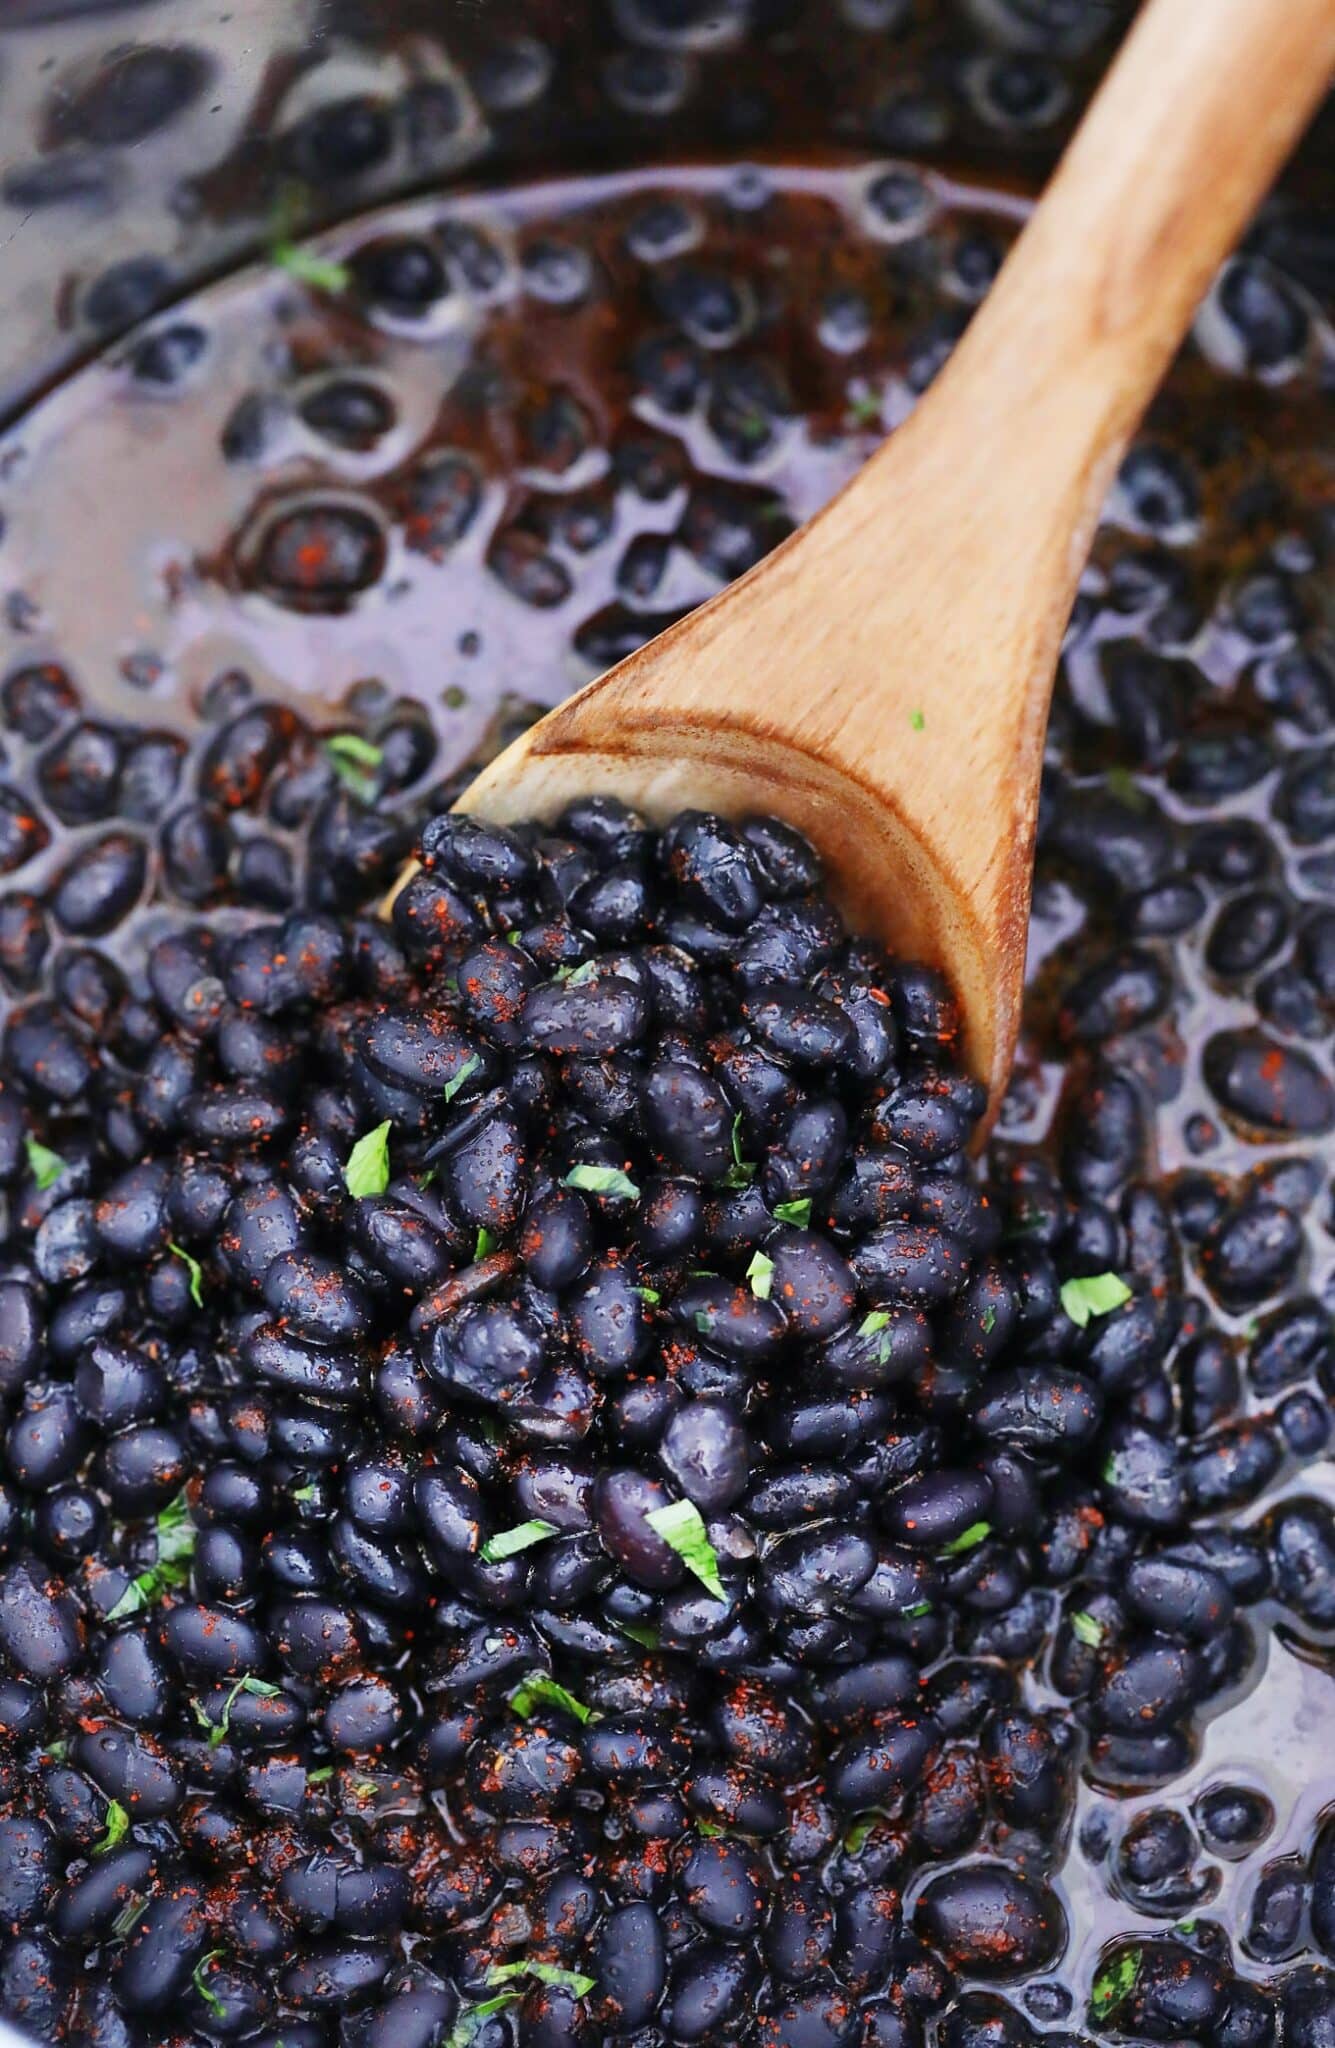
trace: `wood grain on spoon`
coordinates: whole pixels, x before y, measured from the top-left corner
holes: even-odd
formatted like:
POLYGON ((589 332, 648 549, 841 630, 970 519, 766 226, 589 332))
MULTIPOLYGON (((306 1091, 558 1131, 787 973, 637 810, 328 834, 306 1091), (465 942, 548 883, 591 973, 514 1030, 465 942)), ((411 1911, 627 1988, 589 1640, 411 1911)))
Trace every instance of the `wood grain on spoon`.
POLYGON ((614 792, 659 821, 685 805, 733 814, 772 809, 805 831, 825 858, 833 887, 856 926, 948 970, 963 1001, 967 1060, 997 1100, 1007 1078, 1018 1026, 1043 732, 1061 639, 1101 506, 1127 442, 1210 280, 1300 133, 1335 64, 1335 0, 1149 0, 989 297, 917 410, 824 511, 733 586, 553 711, 484 770, 458 807, 501 821, 552 816, 578 793, 614 792))

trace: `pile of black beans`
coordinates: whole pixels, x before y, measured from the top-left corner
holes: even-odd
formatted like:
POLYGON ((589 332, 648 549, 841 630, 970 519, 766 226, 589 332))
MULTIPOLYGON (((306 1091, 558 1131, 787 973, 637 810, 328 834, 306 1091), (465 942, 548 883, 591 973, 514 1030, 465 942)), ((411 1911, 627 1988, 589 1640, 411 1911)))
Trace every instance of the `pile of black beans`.
MULTIPOLYGON (((7 1024, 0 1095, 0 1389, 0 2008, 35 2038, 122 2048, 246 2041, 254 2048, 689 2048, 1019 2048, 1123 2035, 1253 2047, 1319 2048, 1335 2011, 1324 1973, 1310 1966, 1279 1995, 1234 1971, 1229 1940, 1206 1916, 1107 1955, 1086 2014, 1056 1976, 1070 1931, 1059 1888, 1082 1770, 1113 1786, 1165 1784, 1192 1760, 1202 1717, 1237 1692, 1255 1653, 1245 1608, 1275 1594, 1310 1624, 1335 1622, 1335 1544, 1326 1508, 1291 1498, 1256 1530, 1213 1519, 1259 1485, 1253 1423, 1185 1452, 1166 1408, 1164 1360, 1192 1334, 1163 1196, 1115 1171, 1077 1196, 1033 1159, 988 1193, 968 1161, 985 1097, 959 1066, 957 1008, 941 977, 846 934, 807 843, 776 820, 683 813, 658 832, 612 799, 589 797, 548 827, 432 817, 387 921, 374 914, 388 847, 371 807, 338 800, 377 857, 324 868, 336 897, 269 918, 158 912, 128 970, 89 944, 7 1024), (1028 1978, 1027 2011, 1063 2027, 1041 2035, 1002 1988, 1028 1978)), ((1168 1816, 1119 1848, 1125 1892, 1161 1901, 1189 1861, 1168 1816)), ((1290 1883, 1324 1953, 1335 1953, 1335 1843, 1328 1827, 1290 1883)), ((1255 1815, 1202 1818, 1207 1842, 1259 1840, 1255 1815)), ((1118 1128, 1112 1099, 1079 1139, 1096 1164, 1118 1128)), ((1206 1413, 1213 1370, 1200 1340, 1190 1398, 1206 1413)))

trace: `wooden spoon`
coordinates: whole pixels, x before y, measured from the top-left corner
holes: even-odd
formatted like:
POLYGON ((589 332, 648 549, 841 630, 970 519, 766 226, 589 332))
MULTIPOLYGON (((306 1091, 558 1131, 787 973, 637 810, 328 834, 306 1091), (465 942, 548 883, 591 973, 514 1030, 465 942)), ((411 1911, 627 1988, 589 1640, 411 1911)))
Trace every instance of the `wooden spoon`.
POLYGON ((1335 0, 1150 0, 986 300, 941 375, 910 417, 830 506, 739 581, 546 716, 479 775, 459 807, 499 821, 551 817, 575 795, 611 791, 660 821, 680 807, 779 813, 811 837, 853 926, 949 971, 962 1002, 966 1058, 996 1103, 1008 1077, 1019 1019, 1042 738, 1060 642, 1102 503, 1127 442, 1213 274, 1304 126, 1335 63, 1335 0))

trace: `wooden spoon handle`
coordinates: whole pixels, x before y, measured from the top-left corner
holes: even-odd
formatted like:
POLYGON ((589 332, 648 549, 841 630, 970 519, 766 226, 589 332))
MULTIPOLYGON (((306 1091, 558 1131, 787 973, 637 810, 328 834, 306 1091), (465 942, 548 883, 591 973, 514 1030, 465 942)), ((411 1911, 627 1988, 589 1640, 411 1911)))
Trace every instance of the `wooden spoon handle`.
POLYGON ((1217 266, 1230 249, 1314 110, 1335 66, 1335 0, 1148 0, 1028 225, 950 362, 895 447, 896 473, 887 477, 889 447, 873 459, 845 493, 843 504, 860 518, 859 498, 900 497, 911 443, 925 438, 966 468, 984 515, 1004 521, 1012 564, 1055 541, 1069 552, 1071 593, 1126 440, 1163 375, 1217 266))

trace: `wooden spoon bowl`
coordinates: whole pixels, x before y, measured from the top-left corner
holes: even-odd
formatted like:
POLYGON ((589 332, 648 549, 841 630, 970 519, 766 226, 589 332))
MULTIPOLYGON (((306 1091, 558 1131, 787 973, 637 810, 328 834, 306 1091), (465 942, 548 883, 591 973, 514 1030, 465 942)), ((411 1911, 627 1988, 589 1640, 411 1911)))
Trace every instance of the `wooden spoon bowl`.
POLYGON ((778 813, 814 841, 852 925, 950 973, 962 1003, 966 1059, 996 1107, 1008 1076, 1018 1027, 1043 733, 1060 644, 1100 509, 1128 440, 1209 282, 1300 132, 1335 65, 1335 0, 1150 0, 993 288, 944 370, 910 417, 829 507, 735 584, 542 719, 479 775, 458 807, 501 821, 552 817, 573 797, 599 790, 621 796, 659 823, 679 808, 778 813))

